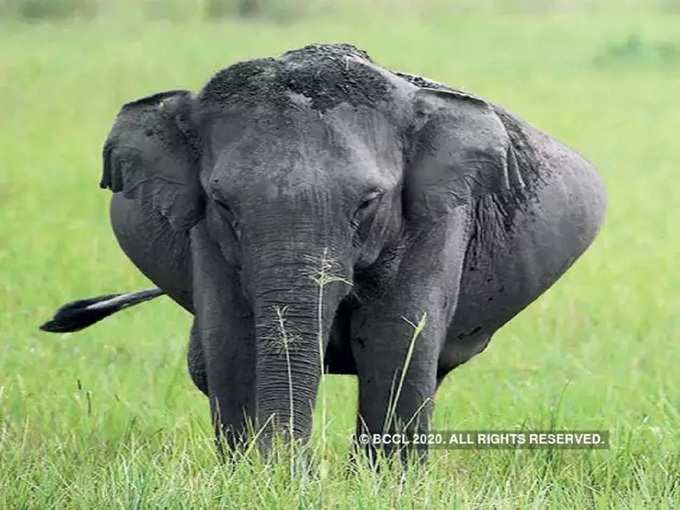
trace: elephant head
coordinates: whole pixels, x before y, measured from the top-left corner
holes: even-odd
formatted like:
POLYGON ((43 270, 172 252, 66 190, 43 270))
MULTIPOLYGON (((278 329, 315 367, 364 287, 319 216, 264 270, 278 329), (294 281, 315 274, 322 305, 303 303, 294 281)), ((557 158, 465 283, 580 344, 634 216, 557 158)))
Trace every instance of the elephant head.
POLYGON ((492 108, 482 100, 460 93, 426 88, 374 65, 364 53, 349 46, 312 46, 274 58, 239 63, 215 75, 196 97, 184 91, 162 93, 124 106, 105 147, 102 186, 129 196, 140 196, 180 234, 200 223, 222 255, 224 267, 235 269, 241 280, 235 283, 253 314, 256 355, 256 411, 259 424, 270 423, 272 430, 291 422, 295 437, 307 438, 331 325, 341 302, 362 291, 362 274, 379 274, 388 289, 414 239, 481 195, 501 191, 520 179, 508 135, 492 108))

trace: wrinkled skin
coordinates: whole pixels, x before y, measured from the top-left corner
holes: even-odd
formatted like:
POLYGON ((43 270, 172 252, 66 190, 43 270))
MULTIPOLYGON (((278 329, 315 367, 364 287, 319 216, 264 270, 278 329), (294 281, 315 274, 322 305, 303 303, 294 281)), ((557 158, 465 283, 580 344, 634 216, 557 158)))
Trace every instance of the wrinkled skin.
POLYGON ((603 186, 593 167, 577 153, 491 103, 418 77, 388 71, 373 64, 364 53, 348 45, 311 46, 280 57, 237 64, 217 74, 196 97, 185 91, 163 93, 131 103, 122 108, 106 144, 103 186, 114 190, 110 217, 120 245, 141 271, 195 316, 189 351, 189 371, 198 388, 209 396, 216 430, 234 444, 244 439, 247 418, 265 429, 260 441, 266 450, 274 431, 284 430, 303 440, 310 436, 312 412, 321 373, 319 349, 323 349, 326 372, 359 376, 358 430, 380 431, 405 425, 411 431, 428 429, 436 390, 447 373, 485 349, 493 333, 553 284, 593 240, 603 220, 607 201, 603 186), (424 327, 418 336, 390 422, 386 414, 414 333, 413 325, 423 319, 424 327))

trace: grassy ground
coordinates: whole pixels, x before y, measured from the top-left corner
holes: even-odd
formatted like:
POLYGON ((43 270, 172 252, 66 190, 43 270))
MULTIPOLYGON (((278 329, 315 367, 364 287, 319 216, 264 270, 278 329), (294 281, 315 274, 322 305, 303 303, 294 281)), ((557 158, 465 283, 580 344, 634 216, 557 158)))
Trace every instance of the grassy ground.
POLYGON ((488 14, 443 9, 362 11, 358 9, 286 23, 251 20, 213 23, 106 18, 48 23, 0 22, 0 508, 218 507, 431 508, 475 507, 674 508, 680 500, 680 305, 679 156, 677 136, 680 125, 680 40, 677 15, 644 9, 488 14), (355 382, 351 378, 326 377, 328 445, 313 442, 320 468, 291 479, 286 462, 272 468, 248 461, 227 468, 214 461, 206 400, 191 385, 184 366, 189 316, 165 299, 140 307, 79 334, 50 336, 36 329, 61 302, 85 296, 143 288, 148 284, 117 248, 107 220, 107 194, 98 189, 101 144, 121 103, 162 89, 197 88, 218 69, 240 59, 276 54, 315 41, 347 41, 362 46, 382 65, 432 77, 491 98, 578 149, 599 166, 608 184, 611 201, 607 225, 593 247, 553 289, 497 334, 489 349, 450 377, 440 391, 435 419, 437 429, 581 428, 610 430, 613 446, 607 451, 435 451, 427 468, 413 469, 403 481, 394 471, 348 473, 346 462, 354 419, 355 382))

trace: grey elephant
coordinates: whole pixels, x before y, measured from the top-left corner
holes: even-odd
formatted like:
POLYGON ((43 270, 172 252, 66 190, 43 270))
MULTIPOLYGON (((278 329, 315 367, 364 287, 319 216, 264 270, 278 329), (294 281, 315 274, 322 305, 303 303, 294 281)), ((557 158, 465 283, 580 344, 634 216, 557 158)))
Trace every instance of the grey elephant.
POLYGON ((83 300, 64 306, 43 330, 76 331, 121 309, 165 293, 194 316, 188 356, 190 376, 209 398, 216 431, 233 445, 246 439, 249 419, 260 428, 259 442, 266 451, 274 433, 283 432, 303 441, 309 437, 321 373, 357 375, 359 383, 357 431, 428 430, 438 384, 456 367, 485 349, 494 333, 554 283, 594 240, 606 211, 606 192, 596 169, 579 154, 491 102, 421 77, 385 70, 352 45, 311 45, 280 56, 237 63, 219 72, 195 96, 187 91, 164 92, 123 105, 105 145, 102 187, 112 190, 111 220, 118 242, 131 261, 160 288, 83 300))

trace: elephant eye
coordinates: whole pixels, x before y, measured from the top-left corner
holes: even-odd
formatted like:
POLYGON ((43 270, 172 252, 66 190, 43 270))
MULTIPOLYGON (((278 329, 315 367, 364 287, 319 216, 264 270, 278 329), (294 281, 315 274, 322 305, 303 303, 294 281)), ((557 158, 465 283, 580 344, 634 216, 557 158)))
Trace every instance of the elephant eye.
POLYGON ((236 217, 232 209, 225 203, 219 200, 214 199, 213 201, 216 205, 219 213, 221 217, 235 229, 237 228, 238 224, 236 217))
POLYGON ((372 217, 373 213, 376 209, 376 207, 383 195, 383 191, 379 190, 373 190, 364 196, 353 216, 351 223, 352 228, 358 231, 367 223, 368 218, 372 217))
POLYGON ((377 203, 378 199, 382 197, 383 192, 379 190, 374 190, 365 195, 357 210, 357 213, 367 210, 371 206, 377 203))

